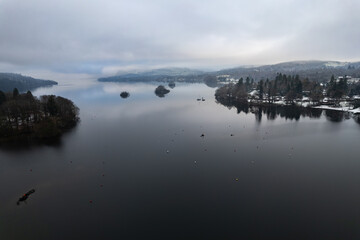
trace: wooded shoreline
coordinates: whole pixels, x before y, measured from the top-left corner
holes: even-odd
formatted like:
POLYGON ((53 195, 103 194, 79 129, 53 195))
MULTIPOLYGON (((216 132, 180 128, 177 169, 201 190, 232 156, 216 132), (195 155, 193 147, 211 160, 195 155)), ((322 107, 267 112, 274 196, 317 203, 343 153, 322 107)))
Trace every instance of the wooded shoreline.
POLYGON ((38 97, 33 96, 31 92, 20 94, 18 90, 14 89, 12 93, 5 93, 0 90, 0 140, 5 141, 22 138, 45 139, 57 137, 66 131, 76 126, 79 121, 79 108, 70 100, 59 96, 51 95, 46 95, 38 97))

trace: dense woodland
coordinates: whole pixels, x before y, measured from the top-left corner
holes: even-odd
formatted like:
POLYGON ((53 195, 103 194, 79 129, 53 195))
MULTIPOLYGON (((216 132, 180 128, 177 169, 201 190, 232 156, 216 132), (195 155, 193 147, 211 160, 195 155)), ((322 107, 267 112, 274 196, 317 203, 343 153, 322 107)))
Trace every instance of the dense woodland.
POLYGON ((45 95, 38 98, 33 96, 30 91, 21 95, 16 87, 12 92, 5 93, 0 90, 0 139, 14 138, 18 137, 27 136, 38 138, 49 138, 59 136, 62 132, 75 126, 79 120, 78 114, 79 110, 72 101, 59 96, 49 95, 45 95))
POLYGON ((319 102, 326 97, 339 101, 342 98, 360 94, 360 84, 348 84, 346 78, 344 78, 337 82, 333 75, 327 84, 321 84, 315 81, 311 81, 307 78, 301 79, 299 75, 287 75, 279 73, 273 80, 265 79, 267 80, 262 80, 256 83, 248 77, 246 79, 240 78, 236 84, 228 84, 217 89, 215 95, 217 99, 226 98, 236 99, 238 101, 246 101, 249 99, 256 99, 271 103, 283 97, 287 103, 292 103, 296 100, 301 100, 305 97, 307 97, 315 104, 319 102), (257 94, 256 96, 249 94, 253 90, 257 90, 257 94))

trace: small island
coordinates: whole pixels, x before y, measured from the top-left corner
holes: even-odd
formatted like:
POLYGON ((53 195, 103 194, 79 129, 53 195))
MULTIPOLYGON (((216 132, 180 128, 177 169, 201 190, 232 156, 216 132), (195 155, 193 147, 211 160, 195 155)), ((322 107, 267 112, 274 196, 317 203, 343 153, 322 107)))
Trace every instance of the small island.
POLYGON ((120 96, 125 99, 126 98, 127 98, 131 95, 129 94, 131 93, 124 91, 120 93, 120 96))
POLYGON ((38 98, 32 95, 30 91, 21 95, 16 87, 11 94, 0 91, 0 141, 3 142, 25 138, 26 139, 47 139, 57 137, 66 131, 76 126, 79 120, 79 108, 70 100, 59 96, 51 95, 45 95, 38 98))
POLYGON ((163 97, 171 91, 167 89, 162 85, 159 85, 155 90, 155 95, 157 95, 159 97, 163 97))

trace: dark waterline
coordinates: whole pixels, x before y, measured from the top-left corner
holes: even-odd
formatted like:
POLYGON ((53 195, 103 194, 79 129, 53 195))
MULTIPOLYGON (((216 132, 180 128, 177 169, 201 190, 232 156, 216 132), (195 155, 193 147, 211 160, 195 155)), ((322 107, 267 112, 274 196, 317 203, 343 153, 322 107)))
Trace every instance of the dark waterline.
POLYGON ((293 112, 290 118, 282 110, 257 108, 245 110, 239 106, 225 106, 215 102, 214 89, 200 84, 178 84, 162 99, 153 94, 157 84, 121 84, 103 83, 75 89, 60 85, 50 89, 40 89, 33 94, 55 94, 71 99, 79 106, 81 122, 78 127, 61 138, 61 144, 37 146, 19 151, 0 149, 0 239, 357 239, 360 234, 360 189, 360 165, 357 157, 360 125, 353 118, 343 114, 328 112, 306 114, 293 112), (17 200, 31 189, 37 190, 23 203, 16 205, 17 200), (131 96, 125 100, 118 95, 123 91, 128 91, 131 96), (195 101, 203 97, 206 101, 195 101))

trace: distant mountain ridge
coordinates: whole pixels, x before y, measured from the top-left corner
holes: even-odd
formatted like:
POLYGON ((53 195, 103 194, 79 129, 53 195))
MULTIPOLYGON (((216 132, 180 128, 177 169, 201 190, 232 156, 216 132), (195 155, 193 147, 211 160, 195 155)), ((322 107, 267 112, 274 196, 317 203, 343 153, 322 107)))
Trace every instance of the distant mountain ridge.
POLYGON ((266 71, 280 70, 283 71, 297 71, 314 69, 318 69, 341 68, 348 68, 349 66, 353 67, 358 68, 360 67, 360 62, 349 62, 329 61, 310 60, 308 61, 294 61, 277 63, 277 64, 266 65, 247 67, 239 67, 227 69, 220 70, 219 72, 225 71, 228 72, 240 70, 250 70, 254 69, 266 71))
POLYGON ((274 79, 278 73, 289 75, 298 75, 302 78, 307 78, 312 81, 323 82, 328 81, 331 77, 331 75, 338 76, 349 75, 355 77, 360 77, 360 62, 321 61, 312 60, 310 61, 300 61, 286 62, 269 65, 239 67, 210 72, 206 72, 185 68, 177 68, 157 69, 145 72, 122 74, 116 76, 100 78, 98 80, 102 82, 132 82, 165 81, 202 82, 208 76, 229 75, 230 78, 234 78, 236 79, 249 77, 254 79, 256 81, 263 79, 274 79))
POLYGON ((41 87, 56 85, 59 84, 55 81, 49 80, 36 79, 28 76, 24 76, 20 74, 8 73, 0 73, 0 90, 4 92, 8 92, 14 90, 12 89, 17 88, 20 92, 24 92, 30 90, 32 90, 36 88, 41 87))
POLYGON ((148 71, 134 73, 130 73, 120 74, 115 76, 109 77, 99 78, 98 81, 103 82, 127 82, 131 81, 135 82, 150 81, 188 81, 200 75, 204 74, 204 72, 199 70, 195 70, 187 68, 177 68, 167 68, 155 69, 148 71))
POLYGON ((179 76, 198 75, 204 73, 203 71, 187 68, 181 68, 174 67, 170 68, 165 68, 153 69, 153 70, 136 73, 134 73, 140 75, 153 76, 165 75, 168 76, 179 76))
POLYGON ((235 78, 242 78, 250 77, 256 80, 267 79, 265 78, 273 79, 279 73, 290 75, 294 75, 298 74, 301 78, 309 78, 309 80, 317 81, 321 82, 324 81, 328 81, 332 75, 338 76, 347 75, 351 75, 355 77, 360 76, 360 62, 350 62, 328 61, 320 61, 315 60, 311 61, 300 61, 286 62, 270 65, 266 65, 255 67, 240 67, 228 69, 221 70, 213 73, 219 75, 229 75, 235 78))

